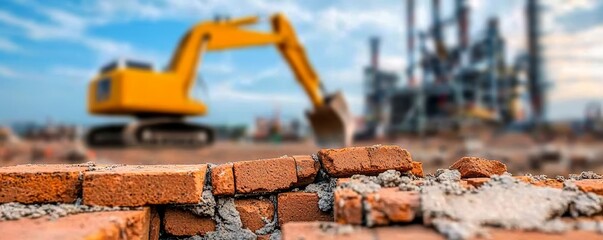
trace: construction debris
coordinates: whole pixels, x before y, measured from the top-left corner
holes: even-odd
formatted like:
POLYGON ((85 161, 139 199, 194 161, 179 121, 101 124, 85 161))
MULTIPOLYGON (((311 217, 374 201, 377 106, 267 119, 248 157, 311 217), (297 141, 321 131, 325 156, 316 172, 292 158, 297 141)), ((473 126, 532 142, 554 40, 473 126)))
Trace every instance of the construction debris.
POLYGON ((571 236, 577 230, 598 235, 602 230, 600 215, 603 211, 603 180, 600 175, 590 172, 552 179, 542 175, 511 176, 502 163, 475 157, 463 158, 449 169, 439 169, 433 174, 415 174, 409 152, 396 146, 377 146, 324 150, 316 157, 309 155, 296 158, 307 160, 296 161, 290 156, 220 165, 167 165, 145 166, 83 164, 69 165, 31 165, 0 168, 0 176, 4 179, 23 179, 28 183, 16 181, 0 181, 0 195, 4 204, 0 205, 0 230, 13 220, 27 224, 27 219, 46 216, 56 219, 100 212, 111 214, 131 210, 151 211, 150 219, 139 221, 151 224, 147 229, 155 229, 152 235, 162 239, 296 239, 343 238, 373 236, 384 239, 411 234, 432 238, 469 239, 476 237, 504 238, 505 234, 551 233, 545 236, 571 236), (45 181, 27 181, 36 178, 49 179, 53 176, 65 176, 51 184, 74 191, 55 191, 52 199, 45 195, 28 195, 34 190, 42 187, 45 181), (247 188, 234 187, 234 193, 214 196, 214 186, 230 188, 237 178, 243 178, 247 188), (369 165, 351 161, 343 156, 368 159, 369 165), (273 178, 287 180, 274 185, 271 173, 281 173, 273 178), (338 178, 328 173, 351 177, 338 178), (80 202, 96 206, 79 205, 80 202), (313 176, 310 184, 308 176, 313 176))

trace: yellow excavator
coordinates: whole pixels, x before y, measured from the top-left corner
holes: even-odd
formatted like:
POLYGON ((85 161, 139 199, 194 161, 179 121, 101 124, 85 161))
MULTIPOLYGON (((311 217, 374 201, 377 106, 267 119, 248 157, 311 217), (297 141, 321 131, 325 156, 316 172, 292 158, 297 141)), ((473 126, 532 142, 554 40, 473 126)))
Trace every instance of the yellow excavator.
POLYGON ((203 52, 269 45, 274 45, 285 59, 299 82, 312 102, 313 109, 306 114, 313 129, 317 143, 321 146, 343 146, 351 144, 353 132, 353 118, 341 93, 326 94, 318 76, 313 69, 289 21, 281 13, 271 16, 272 32, 267 33, 243 28, 259 21, 258 17, 250 17, 202 22, 191 28, 181 40, 167 68, 161 72, 153 70, 150 64, 127 60, 121 60, 110 63, 101 69, 99 74, 90 82, 88 90, 88 110, 91 114, 123 116, 134 116, 137 120, 127 124, 116 124, 93 127, 87 134, 86 139, 89 146, 179 146, 201 147, 211 144, 214 140, 214 134, 210 127, 191 122, 185 121, 186 117, 207 115, 208 107, 202 102, 189 96, 195 82, 197 69, 203 52))

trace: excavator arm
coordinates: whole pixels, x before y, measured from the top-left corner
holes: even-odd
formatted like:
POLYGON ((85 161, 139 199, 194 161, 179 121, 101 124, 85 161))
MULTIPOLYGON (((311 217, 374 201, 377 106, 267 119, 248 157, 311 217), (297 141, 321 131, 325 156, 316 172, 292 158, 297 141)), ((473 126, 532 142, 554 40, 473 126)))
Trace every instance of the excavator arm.
POLYGON ((338 93, 331 95, 324 93, 320 79, 312 67, 306 55, 305 50, 298 40, 293 28, 286 18, 279 13, 271 17, 272 32, 266 33, 242 28, 259 22, 257 17, 249 17, 232 20, 221 21, 203 22, 193 27, 181 41, 169 64, 167 71, 176 74, 178 79, 182 81, 183 94, 188 94, 194 83, 196 70, 201 60, 201 55, 206 51, 219 51, 231 49, 270 45, 275 45, 278 50, 288 64, 299 83, 303 88, 311 101, 314 109, 307 114, 319 144, 325 146, 338 146, 351 144, 353 132, 353 118, 342 95, 338 93))
POLYGON ((304 49, 299 42, 291 26, 284 16, 279 14, 272 17, 272 21, 273 33, 266 33, 244 29, 243 26, 254 24, 258 22, 258 17, 249 17, 227 21, 205 22, 199 24, 193 27, 185 36, 181 41, 170 63, 168 70, 178 75, 178 79, 183 79, 183 90, 188 91, 194 83, 196 70, 201 59, 201 54, 206 51, 219 51, 231 49, 270 45, 275 45, 292 70, 297 80, 302 86, 315 107, 321 107, 323 103, 322 91, 320 86, 320 82, 317 75, 314 71, 309 62, 304 49))

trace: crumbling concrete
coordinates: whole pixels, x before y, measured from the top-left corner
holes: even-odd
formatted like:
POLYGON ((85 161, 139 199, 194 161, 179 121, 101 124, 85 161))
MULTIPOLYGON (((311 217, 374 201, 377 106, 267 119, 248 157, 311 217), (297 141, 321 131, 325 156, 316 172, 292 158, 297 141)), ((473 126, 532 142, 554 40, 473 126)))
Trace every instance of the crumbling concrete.
MULTIPOLYGON (((269 220, 265 217, 262 218, 265 224, 263 227, 254 232, 258 235, 264 235, 271 234, 275 231, 278 231, 278 211, 274 211, 274 215, 272 221, 269 220)), ((276 195, 271 195, 269 198, 273 204, 274 208, 274 209, 278 209, 278 203, 276 195)))
POLYGON ((494 176, 478 189, 460 192, 453 189, 451 195, 451 188, 457 182, 451 181, 431 182, 421 189, 421 204, 424 218, 427 222, 431 222, 439 232, 451 239, 465 239, 475 236, 484 235, 482 227, 487 226, 495 226, 507 229, 534 230, 545 232, 562 232, 572 228, 556 217, 565 214, 568 208, 573 216, 589 216, 601 212, 601 200, 599 196, 576 191, 575 187, 568 186, 562 190, 553 188, 537 187, 508 176, 494 176))
POLYGON ((593 179, 603 179, 603 176, 598 174, 591 171, 585 171, 578 175, 576 174, 569 174, 569 178, 574 180, 593 179))
POLYGON ((197 215, 202 216, 214 217, 215 214, 216 202, 212 193, 211 187, 210 185, 209 190, 206 185, 206 189, 205 189, 202 194, 202 198, 199 204, 193 205, 184 205, 180 207, 191 212, 197 215))
POLYGON ((245 240, 247 239, 252 240, 258 238, 253 232, 248 229, 242 228, 242 224, 239 213, 236 209, 234 201, 234 198, 222 198, 218 199, 216 209, 216 215, 214 218, 217 224, 216 227, 216 231, 206 233, 205 239, 211 240, 226 239, 241 239, 245 240))
POLYGON ((307 185, 303 192, 312 192, 317 194, 319 198, 318 205, 320 210, 324 212, 328 212, 332 210, 333 206, 334 199, 334 195, 333 193, 336 186, 336 178, 331 178, 327 180, 320 182, 307 185))

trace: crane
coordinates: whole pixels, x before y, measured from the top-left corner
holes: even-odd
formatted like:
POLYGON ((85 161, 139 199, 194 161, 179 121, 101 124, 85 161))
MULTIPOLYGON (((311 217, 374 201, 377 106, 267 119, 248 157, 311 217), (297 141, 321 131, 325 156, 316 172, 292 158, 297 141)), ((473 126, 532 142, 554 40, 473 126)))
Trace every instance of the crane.
POLYGON ((270 45, 274 45, 285 60, 312 103, 313 109, 306 112, 317 142, 321 146, 342 146, 351 144, 354 129, 352 116, 341 92, 327 94, 317 74, 309 62, 304 48, 299 41, 292 26, 283 14, 275 14, 270 19, 273 32, 262 32, 244 28, 257 23, 260 19, 254 16, 241 18, 200 22, 192 27, 180 41, 165 71, 154 71, 150 64, 129 60, 123 60, 112 62, 101 69, 98 75, 93 78, 88 87, 88 112, 97 115, 132 116, 137 120, 126 124, 111 124, 94 127, 87 134, 86 139, 89 146, 156 146, 160 145, 200 147, 210 145, 215 139, 211 128, 201 124, 185 121, 187 117, 207 115, 208 109, 206 104, 189 96, 189 92, 194 86, 197 68, 204 52, 270 45))

